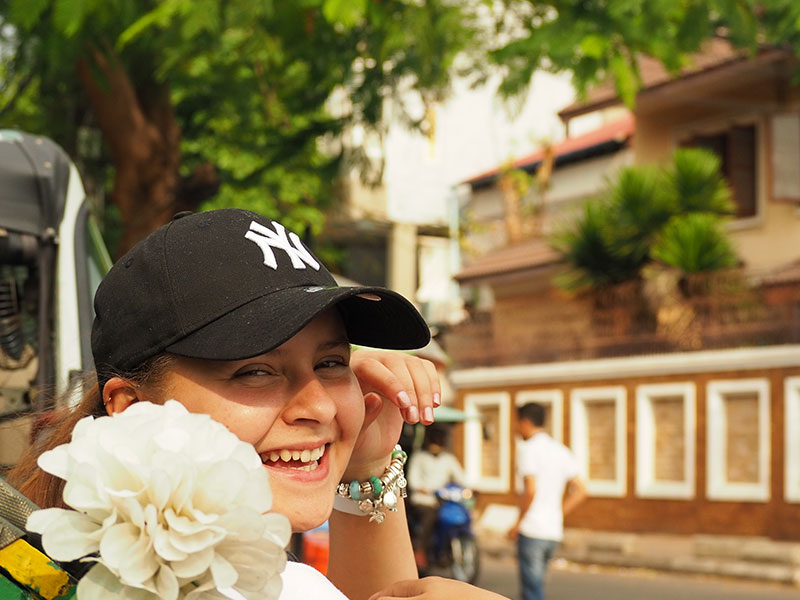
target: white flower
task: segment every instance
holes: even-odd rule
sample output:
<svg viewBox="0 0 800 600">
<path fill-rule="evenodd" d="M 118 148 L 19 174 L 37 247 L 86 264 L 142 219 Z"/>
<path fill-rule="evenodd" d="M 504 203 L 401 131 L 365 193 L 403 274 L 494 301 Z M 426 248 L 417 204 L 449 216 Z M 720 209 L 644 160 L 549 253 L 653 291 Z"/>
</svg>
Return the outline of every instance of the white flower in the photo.
<svg viewBox="0 0 800 600">
<path fill-rule="evenodd" d="M 69 561 L 95 554 L 85 559 L 98 562 L 78 583 L 78 600 L 124 599 L 151 600 L 155 598 L 197 600 L 235 598 L 234 590 L 249 600 L 277 599 L 281 588 L 280 574 L 286 563 L 285 549 L 291 533 L 288 518 L 269 512 L 272 502 L 267 472 L 254 448 L 206 415 L 189 413 L 178 401 L 170 400 L 164 406 L 142 401 L 111 417 L 83 418 L 74 428 L 71 441 L 41 455 L 37 463 L 42 469 L 67 481 L 62 498 L 74 511 L 54 508 L 35 511 L 27 521 L 28 530 L 41 533 L 44 550 L 54 560 Z"/>
</svg>

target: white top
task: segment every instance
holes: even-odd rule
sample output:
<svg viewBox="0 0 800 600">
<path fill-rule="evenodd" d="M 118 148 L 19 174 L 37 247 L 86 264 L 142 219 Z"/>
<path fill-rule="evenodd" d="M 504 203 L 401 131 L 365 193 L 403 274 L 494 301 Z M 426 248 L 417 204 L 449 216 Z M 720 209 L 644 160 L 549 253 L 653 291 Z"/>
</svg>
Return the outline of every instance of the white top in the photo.
<svg viewBox="0 0 800 600">
<path fill-rule="evenodd" d="M 542 431 L 527 440 L 519 441 L 517 448 L 517 469 L 520 477 L 533 476 L 535 480 L 535 494 L 532 502 L 520 524 L 520 533 L 526 537 L 559 541 L 563 538 L 563 516 L 562 505 L 565 488 L 568 482 L 579 475 L 577 460 L 569 449 Z"/>
<path fill-rule="evenodd" d="M 464 477 L 461 465 L 456 457 L 449 452 L 443 450 L 436 456 L 426 450 L 418 450 L 411 455 L 408 467 L 407 480 L 411 490 L 411 503 L 432 506 L 437 506 L 437 501 L 433 492 L 452 482 L 464 485 Z"/>
<path fill-rule="evenodd" d="M 278 600 L 347 600 L 346 596 L 333 585 L 324 575 L 314 568 L 303 563 L 289 561 L 281 575 L 283 587 Z"/>
</svg>

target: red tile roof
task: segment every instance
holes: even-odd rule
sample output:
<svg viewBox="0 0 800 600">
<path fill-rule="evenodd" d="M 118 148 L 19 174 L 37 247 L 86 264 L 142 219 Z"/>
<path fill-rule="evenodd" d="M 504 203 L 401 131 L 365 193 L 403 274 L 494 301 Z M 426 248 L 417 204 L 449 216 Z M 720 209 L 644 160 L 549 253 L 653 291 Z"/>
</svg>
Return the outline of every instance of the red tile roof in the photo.
<svg viewBox="0 0 800 600">
<path fill-rule="evenodd" d="M 633 134 L 635 123 L 633 115 L 628 115 L 624 117 L 585 134 L 563 140 L 554 146 L 555 155 L 556 159 L 577 152 L 601 145 L 611 141 L 626 142 Z M 545 153 L 544 149 L 540 149 L 513 162 L 513 168 L 519 168 L 532 167 L 541 161 L 544 157 Z M 463 183 L 476 183 L 497 176 L 502 168 L 497 167 L 471 177 Z"/>
</svg>

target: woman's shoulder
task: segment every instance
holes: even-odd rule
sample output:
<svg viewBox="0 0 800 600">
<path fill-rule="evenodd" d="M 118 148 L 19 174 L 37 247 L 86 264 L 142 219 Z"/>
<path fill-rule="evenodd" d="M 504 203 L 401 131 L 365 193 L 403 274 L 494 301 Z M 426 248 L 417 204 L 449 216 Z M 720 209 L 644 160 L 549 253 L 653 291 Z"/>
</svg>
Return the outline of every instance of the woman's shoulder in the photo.
<svg viewBox="0 0 800 600">
<path fill-rule="evenodd" d="M 310 598 L 322 600 L 347 600 L 346 596 L 340 591 L 321 573 L 311 566 L 297 562 L 288 562 L 282 574 L 283 587 L 279 600 L 306 600 Z"/>
</svg>

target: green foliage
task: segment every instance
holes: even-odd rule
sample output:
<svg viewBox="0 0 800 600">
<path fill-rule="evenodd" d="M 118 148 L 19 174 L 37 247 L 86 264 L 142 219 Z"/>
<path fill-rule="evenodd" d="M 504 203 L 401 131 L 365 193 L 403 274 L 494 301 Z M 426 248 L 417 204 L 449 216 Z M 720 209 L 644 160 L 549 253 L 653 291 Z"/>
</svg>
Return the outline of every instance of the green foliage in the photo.
<svg viewBox="0 0 800 600">
<path fill-rule="evenodd" d="M 622 282 L 634 278 L 643 264 L 631 254 L 621 251 L 620 240 L 616 234 L 612 204 L 606 200 L 600 199 L 585 203 L 583 215 L 577 221 L 574 228 L 555 234 L 552 245 L 561 252 L 566 260 L 573 268 L 560 273 L 556 278 L 557 285 L 568 290 L 578 291 Z"/>
<path fill-rule="evenodd" d="M 50 135 L 92 171 L 94 181 L 107 181 L 110 161 L 105 151 L 93 157 L 81 155 L 80 137 L 97 125 L 76 75 L 76 63 L 94 49 L 117 56 L 144 109 L 155 88 L 169 91 L 183 144 L 181 172 L 186 176 L 198 165 L 209 162 L 216 166 L 222 185 L 215 203 L 257 202 L 274 211 L 294 212 L 316 229 L 333 196 L 332 183 L 339 168 L 361 156 L 359 149 L 342 149 L 340 134 L 353 124 L 380 129 L 386 99 L 396 100 L 412 89 L 427 103 L 446 97 L 458 56 L 477 80 L 486 80 L 489 67 L 502 71 L 501 95 L 514 96 L 528 90 L 534 70 L 569 71 L 581 93 L 596 82 L 613 79 L 622 98 L 632 104 L 641 81 L 636 58 L 644 54 L 659 59 L 675 74 L 705 39 L 722 34 L 738 46 L 755 50 L 761 42 L 792 48 L 800 57 L 800 2 L 793 0 L 507 0 L 495 1 L 407 0 L 0 0 L 0 126 L 21 128 Z M 683 195 L 689 211 L 701 200 L 720 213 L 725 198 L 700 191 Z M 420 126 L 420 115 L 404 112 L 405 102 L 392 103 L 408 126 Z M 627 239 L 640 253 L 650 234 Z M 702 166 L 693 160 L 697 173 L 686 172 L 688 189 Z"/>
<path fill-rule="evenodd" d="M 727 37 L 734 45 L 756 51 L 761 42 L 789 48 L 800 57 L 800 4 L 795 0 L 615 0 L 504 0 L 498 29 L 508 42 L 494 48 L 489 56 L 490 62 L 503 68 L 505 75 L 500 91 L 505 97 L 526 93 L 532 73 L 538 69 L 570 72 L 579 91 L 583 94 L 592 84 L 609 79 L 615 83 L 620 96 L 628 105 L 632 105 L 641 82 L 634 57 L 646 54 L 659 60 L 674 74 L 685 64 L 690 54 L 697 51 L 703 41 L 713 36 Z"/>
<path fill-rule="evenodd" d="M 569 267 L 555 282 L 566 290 L 581 291 L 638 278 L 643 268 L 655 260 L 677 268 L 685 274 L 728 267 L 737 263 L 737 258 L 721 227 L 724 218 L 732 213 L 730 192 L 719 172 L 719 161 L 710 151 L 702 149 L 682 149 L 675 152 L 671 164 L 661 170 L 651 166 L 630 167 L 623 169 L 611 183 L 606 196 L 586 202 L 583 213 L 570 228 L 558 233 L 551 243 L 563 254 Z"/>
<path fill-rule="evenodd" d="M 731 243 L 722 229 L 719 218 L 709 213 L 692 213 L 675 217 L 666 225 L 651 250 L 652 258 L 664 264 L 678 269 L 686 274 L 717 270 L 735 266 L 739 262 Z"/>
<path fill-rule="evenodd" d="M 89 162 L 78 142 L 84 130 L 97 128 L 90 106 L 76 75 L 76 64 L 94 49 L 115 57 L 130 80 L 144 114 L 152 107 L 154 90 L 167 89 L 180 131 L 182 147 L 181 174 L 187 178 L 198 165 L 212 163 L 220 179 L 220 193 L 204 206 L 250 206 L 318 232 L 325 211 L 334 200 L 334 182 L 344 161 L 359 155 L 359 149 L 342 147 L 339 137 L 348 126 L 380 127 L 386 99 L 415 90 L 428 102 L 446 96 L 455 55 L 470 49 L 475 36 L 467 9 L 443 0 L 410 3 L 400 0 L 381 2 L 330 0 L 300 0 L 294 3 L 265 0 L 9 0 L 0 4 L 0 122 L 4 127 L 19 127 L 51 136 L 82 163 L 96 168 L 89 176 L 102 183 L 112 163 L 106 150 Z M 406 115 L 407 124 L 418 125 L 418 117 Z"/>
<path fill-rule="evenodd" d="M 732 201 L 731 193 L 721 174 L 721 160 L 716 154 L 702 149 L 694 148 L 688 148 L 675 153 L 672 166 L 666 174 L 674 189 L 674 196 L 678 202 L 678 211 L 686 213 L 693 212 L 705 212 L 723 215 L 735 215 L 735 207 Z"/>
</svg>

